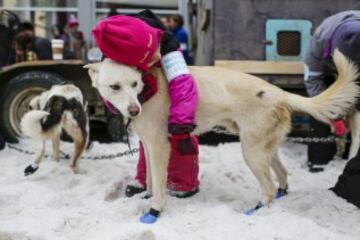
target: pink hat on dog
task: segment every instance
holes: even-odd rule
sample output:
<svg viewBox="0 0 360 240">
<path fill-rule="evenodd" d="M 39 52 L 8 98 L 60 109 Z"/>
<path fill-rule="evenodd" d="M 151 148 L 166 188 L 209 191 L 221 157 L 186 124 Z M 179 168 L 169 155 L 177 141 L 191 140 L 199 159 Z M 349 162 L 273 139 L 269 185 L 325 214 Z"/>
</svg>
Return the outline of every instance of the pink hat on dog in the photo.
<svg viewBox="0 0 360 240">
<path fill-rule="evenodd" d="M 158 43 L 162 35 L 162 31 L 148 25 L 139 19 L 127 16 L 113 16 L 100 21 L 95 27 L 92 32 L 95 38 L 97 45 L 105 56 L 115 61 L 136 67 L 144 71 L 148 70 L 148 65 L 157 49 Z"/>
</svg>

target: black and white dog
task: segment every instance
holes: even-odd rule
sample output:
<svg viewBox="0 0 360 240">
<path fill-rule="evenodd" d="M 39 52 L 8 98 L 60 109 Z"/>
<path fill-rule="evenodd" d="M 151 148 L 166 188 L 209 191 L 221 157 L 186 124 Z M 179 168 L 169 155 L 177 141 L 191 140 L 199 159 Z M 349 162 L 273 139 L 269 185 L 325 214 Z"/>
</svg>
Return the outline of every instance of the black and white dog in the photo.
<svg viewBox="0 0 360 240">
<path fill-rule="evenodd" d="M 60 160 L 60 137 L 63 128 L 72 139 L 75 146 L 74 152 L 71 158 L 70 167 L 74 173 L 79 173 L 79 161 L 88 141 L 89 135 L 89 124 L 86 112 L 86 104 L 80 89 L 71 83 L 65 82 L 62 84 L 52 86 L 50 90 L 46 91 L 32 99 L 30 103 L 30 111 L 25 114 L 21 122 L 21 128 L 24 135 L 36 139 L 42 140 L 42 144 L 34 163 L 28 166 L 25 170 L 25 175 L 29 175 L 33 173 L 39 168 L 39 164 L 44 156 L 46 140 L 51 140 L 53 148 L 53 158 L 56 162 Z"/>
</svg>

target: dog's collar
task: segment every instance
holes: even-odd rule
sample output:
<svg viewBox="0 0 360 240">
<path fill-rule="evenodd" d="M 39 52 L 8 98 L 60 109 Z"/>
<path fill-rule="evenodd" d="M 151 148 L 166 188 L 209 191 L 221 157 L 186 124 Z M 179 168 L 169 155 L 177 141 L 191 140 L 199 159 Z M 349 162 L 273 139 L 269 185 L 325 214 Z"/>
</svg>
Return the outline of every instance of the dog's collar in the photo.
<svg viewBox="0 0 360 240">
<path fill-rule="evenodd" d="M 142 77 L 142 82 L 143 80 L 144 86 L 142 92 L 138 95 L 138 99 L 141 104 L 143 104 L 153 97 L 157 92 L 158 91 L 157 80 L 155 76 L 149 73 L 144 73 Z"/>
<path fill-rule="evenodd" d="M 108 100 L 103 97 L 102 98 L 103 102 L 106 109 L 110 111 L 113 115 L 117 115 L 121 114 L 119 110 Z"/>
</svg>

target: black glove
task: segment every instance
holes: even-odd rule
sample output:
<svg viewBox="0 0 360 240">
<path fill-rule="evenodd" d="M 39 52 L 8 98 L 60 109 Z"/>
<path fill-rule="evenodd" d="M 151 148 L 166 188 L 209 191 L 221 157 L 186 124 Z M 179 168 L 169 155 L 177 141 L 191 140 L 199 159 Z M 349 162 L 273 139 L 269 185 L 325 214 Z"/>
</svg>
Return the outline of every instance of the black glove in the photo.
<svg viewBox="0 0 360 240">
<path fill-rule="evenodd" d="M 163 56 L 170 52 L 177 51 L 180 47 L 180 46 L 175 37 L 170 31 L 164 31 L 163 34 L 161 41 L 160 50 L 161 55 Z"/>
<path fill-rule="evenodd" d="M 198 154 L 198 149 L 196 141 L 196 139 L 189 134 L 188 133 L 184 134 L 175 134 L 170 137 L 170 138 L 172 149 L 177 149 L 178 152 L 182 155 L 191 155 Z"/>
</svg>

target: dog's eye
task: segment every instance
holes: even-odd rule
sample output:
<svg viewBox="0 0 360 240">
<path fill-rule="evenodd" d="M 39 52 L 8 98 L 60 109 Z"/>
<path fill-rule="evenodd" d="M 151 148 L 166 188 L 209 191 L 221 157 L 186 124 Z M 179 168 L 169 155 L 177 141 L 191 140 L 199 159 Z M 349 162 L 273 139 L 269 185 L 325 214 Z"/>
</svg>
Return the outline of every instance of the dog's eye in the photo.
<svg viewBox="0 0 360 240">
<path fill-rule="evenodd" d="M 133 82 L 131 85 L 131 87 L 135 88 L 137 86 L 137 82 Z"/>
<path fill-rule="evenodd" d="M 116 91 L 121 89 L 120 85 L 110 85 L 110 89 L 111 88 Z"/>
<path fill-rule="evenodd" d="M 30 104 L 28 107 L 29 110 L 33 110 L 32 106 Z"/>
</svg>

